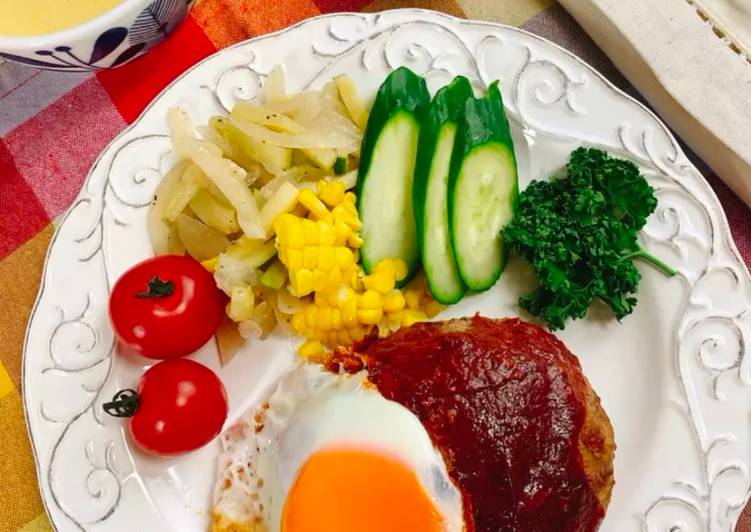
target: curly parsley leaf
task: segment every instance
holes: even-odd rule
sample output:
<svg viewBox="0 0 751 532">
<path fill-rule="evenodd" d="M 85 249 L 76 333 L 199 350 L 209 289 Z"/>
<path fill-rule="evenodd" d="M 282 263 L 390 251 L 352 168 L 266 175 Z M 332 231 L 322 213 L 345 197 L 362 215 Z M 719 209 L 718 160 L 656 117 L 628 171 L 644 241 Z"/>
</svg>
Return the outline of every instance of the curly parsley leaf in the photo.
<svg viewBox="0 0 751 532">
<path fill-rule="evenodd" d="M 535 291 L 520 298 L 520 307 L 545 321 L 552 330 L 564 328 L 566 320 L 584 318 L 594 298 L 598 298 L 607 303 L 619 320 L 632 312 L 636 302 L 635 294 L 641 277 L 633 262 L 635 258 L 645 259 L 671 277 L 676 271 L 645 251 L 639 245 L 637 235 L 657 205 L 653 189 L 632 162 L 614 158 L 602 150 L 580 148 L 572 152 L 567 168 L 567 176 L 546 181 L 534 181 L 520 194 L 515 218 L 503 231 L 504 244 L 532 264 L 540 285 Z"/>
</svg>

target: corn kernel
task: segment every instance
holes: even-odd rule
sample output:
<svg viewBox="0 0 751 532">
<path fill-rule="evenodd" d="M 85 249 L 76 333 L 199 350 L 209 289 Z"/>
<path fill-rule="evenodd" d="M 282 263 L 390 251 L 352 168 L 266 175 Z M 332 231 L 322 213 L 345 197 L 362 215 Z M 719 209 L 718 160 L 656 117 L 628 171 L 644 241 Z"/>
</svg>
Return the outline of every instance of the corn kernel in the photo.
<svg viewBox="0 0 751 532">
<path fill-rule="evenodd" d="M 383 303 L 383 310 L 388 313 L 398 312 L 404 308 L 405 304 L 405 299 L 403 295 L 399 289 L 393 289 L 385 295 Z"/>
<path fill-rule="evenodd" d="M 383 299 L 381 294 L 374 290 L 366 290 L 366 292 L 359 297 L 358 304 L 359 309 L 378 309 L 382 308 L 383 304 Z"/>
<path fill-rule="evenodd" d="M 336 259 L 335 252 L 333 247 L 326 246 L 322 246 L 319 248 L 318 263 L 317 267 L 324 272 L 328 272 L 332 270 L 336 265 Z"/>
<path fill-rule="evenodd" d="M 397 330 L 401 325 L 403 317 L 404 309 L 396 311 L 389 312 L 388 316 L 389 325 L 392 330 Z"/>
<path fill-rule="evenodd" d="M 290 271 L 290 280 L 296 296 L 301 297 L 310 294 L 313 290 L 313 271 L 303 268 L 302 269 Z"/>
<path fill-rule="evenodd" d="M 407 289 L 404 295 L 407 307 L 412 310 L 418 310 L 420 306 L 421 296 L 420 292 L 414 289 Z"/>
<path fill-rule="evenodd" d="M 288 261 L 288 248 L 285 246 L 278 244 L 277 243 L 278 252 L 278 256 L 282 263 L 286 265 Z"/>
<path fill-rule="evenodd" d="M 359 272 L 355 270 L 353 270 L 350 275 L 349 282 L 350 285 L 354 290 L 359 291 L 362 286 L 362 281 L 360 277 Z"/>
<path fill-rule="evenodd" d="M 354 264 L 354 257 L 352 252 L 349 248 L 343 247 L 335 247 L 335 257 L 337 266 L 342 269 L 346 269 Z"/>
<path fill-rule="evenodd" d="M 290 225 L 290 221 L 294 220 L 294 216 L 288 213 L 283 213 L 276 217 L 273 223 L 273 227 L 279 241 L 286 241 L 288 238 L 288 230 Z"/>
<path fill-rule="evenodd" d="M 308 328 L 315 328 L 317 321 L 317 307 L 314 305 L 307 305 L 305 308 L 305 321 Z"/>
<path fill-rule="evenodd" d="M 327 273 L 318 268 L 312 271 L 312 282 L 313 290 L 318 291 L 322 291 L 326 289 L 328 285 L 328 277 Z"/>
<path fill-rule="evenodd" d="M 341 310 L 337 308 L 333 308 L 331 312 L 331 326 L 333 330 L 337 331 L 343 329 L 342 314 Z"/>
<path fill-rule="evenodd" d="M 332 309 L 327 306 L 323 306 L 318 309 L 317 322 L 317 326 L 320 330 L 325 331 L 329 331 L 332 326 Z"/>
<path fill-rule="evenodd" d="M 304 268 L 303 253 L 300 249 L 288 249 L 287 252 L 287 258 L 286 265 L 289 271 L 295 271 Z"/>
<path fill-rule="evenodd" d="M 362 238 L 356 233 L 352 232 L 348 237 L 347 242 L 351 247 L 355 248 L 359 248 L 362 246 L 363 242 Z"/>
<path fill-rule="evenodd" d="M 427 316 L 424 312 L 417 310 L 412 310 L 410 309 L 402 311 L 402 318 L 401 322 L 404 327 L 409 327 L 415 323 L 427 320 Z"/>
<path fill-rule="evenodd" d="M 363 278 L 363 283 L 366 289 L 371 289 L 383 294 L 387 293 L 394 288 L 395 284 L 394 277 L 384 272 L 378 272 Z"/>
<path fill-rule="evenodd" d="M 279 242 L 284 245 L 290 248 L 302 249 L 305 244 L 305 239 L 300 219 L 291 216 L 291 219 L 284 232 L 282 233 L 284 236 L 280 238 Z"/>
<path fill-rule="evenodd" d="M 381 319 L 383 317 L 383 313 L 382 309 L 379 308 L 375 309 L 359 309 L 357 312 L 358 321 L 363 324 L 368 325 L 374 325 L 378 323 Z"/>
<path fill-rule="evenodd" d="M 336 241 L 336 235 L 332 225 L 326 221 L 322 220 L 318 220 L 317 224 L 319 236 L 319 246 L 334 246 Z"/>
<path fill-rule="evenodd" d="M 216 269 L 218 262 L 219 258 L 217 255 L 216 257 L 202 261 L 201 264 L 205 269 L 211 273 L 214 273 Z"/>
<path fill-rule="evenodd" d="M 341 271 L 338 267 L 334 267 L 328 274 L 328 280 L 329 286 L 337 286 L 341 285 L 343 281 L 343 277 Z"/>
<path fill-rule="evenodd" d="M 302 222 L 303 230 L 306 244 L 310 246 L 316 246 L 319 242 L 318 229 L 316 224 L 314 221 L 307 219 L 303 219 Z"/>
<path fill-rule="evenodd" d="M 303 267 L 312 270 L 316 268 L 318 263 L 318 247 L 308 245 L 302 250 L 303 258 Z"/>
<path fill-rule="evenodd" d="M 342 321 L 345 327 L 350 328 L 354 327 L 358 325 L 357 308 L 357 302 L 354 297 L 346 302 L 341 306 L 342 314 Z"/>
<path fill-rule="evenodd" d="M 346 203 L 352 204 L 354 206 L 356 203 L 356 195 L 352 192 L 346 192 L 344 196 L 344 200 L 342 200 Z"/>
<path fill-rule="evenodd" d="M 359 230 L 362 228 L 362 224 L 359 220 L 354 206 L 347 207 L 346 204 L 341 204 L 332 209 L 332 214 L 335 220 L 342 222 L 347 226 L 353 230 Z"/>
<path fill-rule="evenodd" d="M 373 266 L 371 274 L 382 273 L 394 278 L 396 278 L 395 265 L 395 261 L 392 259 L 383 259 L 377 263 Z"/>
<path fill-rule="evenodd" d="M 324 292 L 326 301 L 329 306 L 336 307 L 338 308 L 338 298 L 337 294 L 340 287 L 342 286 L 338 285 L 334 286 L 335 285 L 329 285 L 332 287 Z M 331 279 L 330 274 L 328 279 Z"/>
<path fill-rule="evenodd" d="M 445 307 L 435 300 L 430 300 L 425 307 L 425 312 L 429 318 L 432 318 L 441 312 Z"/>
<path fill-rule="evenodd" d="M 304 313 L 300 312 L 294 314 L 292 318 L 292 326 L 295 331 L 302 332 L 306 327 L 306 321 Z"/>
<path fill-rule="evenodd" d="M 303 357 L 308 358 L 316 356 L 320 354 L 324 351 L 323 346 L 320 341 L 316 340 L 306 340 L 298 349 L 298 354 Z"/>
<path fill-rule="evenodd" d="M 393 276 L 396 281 L 400 281 L 406 277 L 408 270 L 406 263 L 401 259 L 384 259 L 373 267 L 373 273 L 383 272 Z"/>
<path fill-rule="evenodd" d="M 339 308 L 343 308 L 343 306 L 349 302 L 355 301 L 355 306 L 356 308 L 355 292 L 350 288 L 346 286 L 341 286 L 335 293 L 336 304 Z"/>
<path fill-rule="evenodd" d="M 331 207 L 332 207 L 340 203 L 344 200 L 345 190 L 344 183 L 340 181 L 334 181 L 330 183 L 320 182 L 318 183 L 319 197 L 324 203 Z"/>
<path fill-rule="evenodd" d="M 319 291 L 314 293 L 314 304 L 319 307 L 328 305 L 328 301 L 326 292 L 322 291 Z"/>
<path fill-rule="evenodd" d="M 356 206 L 354 203 L 346 202 L 339 204 L 343 211 L 347 213 L 349 217 L 357 221 L 358 224 L 362 224 L 359 219 L 359 214 Z"/>
<path fill-rule="evenodd" d="M 333 228 L 335 235 L 336 240 L 335 241 L 335 246 L 344 246 L 346 243 L 352 231 L 348 225 L 341 220 L 335 219 L 334 223 Z"/>
<path fill-rule="evenodd" d="M 361 341 L 365 336 L 366 330 L 361 327 L 355 327 L 349 330 L 349 334 L 353 342 L 353 343 Z"/>
<path fill-rule="evenodd" d="M 330 346 L 334 347 L 338 345 L 338 332 L 334 330 L 332 330 L 327 333 L 326 338 L 327 342 Z"/>
<path fill-rule="evenodd" d="M 401 259 L 394 259 L 395 278 L 397 282 L 405 279 L 408 273 L 408 267 L 405 261 Z"/>
<path fill-rule="evenodd" d="M 349 345 L 353 342 L 348 329 L 342 329 L 337 332 L 337 340 L 340 345 Z"/>
<path fill-rule="evenodd" d="M 300 192 L 298 200 L 300 204 L 305 206 L 315 218 L 322 219 L 327 217 L 330 213 L 324 204 L 311 190 L 305 189 Z"/>
</svg>

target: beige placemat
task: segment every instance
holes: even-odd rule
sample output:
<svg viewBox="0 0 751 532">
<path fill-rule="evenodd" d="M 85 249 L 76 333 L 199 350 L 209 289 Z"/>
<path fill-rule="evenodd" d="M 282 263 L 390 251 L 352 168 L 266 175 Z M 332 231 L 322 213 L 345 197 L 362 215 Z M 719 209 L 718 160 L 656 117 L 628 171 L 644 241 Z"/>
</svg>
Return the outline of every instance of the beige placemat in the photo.
<svg viewBox="0 0 751 532">
<path fill-rule="evenodd" d="M 751 36 L 751 0 L 560 0 L 564 6 L 671 127 L 747 204 L 751 206 L 751 64 L 748 53 Z"/>
</svg>

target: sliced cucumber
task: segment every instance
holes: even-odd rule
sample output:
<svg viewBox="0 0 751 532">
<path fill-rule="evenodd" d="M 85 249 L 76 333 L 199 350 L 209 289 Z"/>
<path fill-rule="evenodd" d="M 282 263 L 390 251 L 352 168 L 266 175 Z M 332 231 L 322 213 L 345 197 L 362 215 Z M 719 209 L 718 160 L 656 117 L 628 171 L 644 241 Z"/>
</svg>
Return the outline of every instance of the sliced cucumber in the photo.
<svg viewBox="0 0 751 532">
<path fill-rule="evenodd" d="M 505 264 L 506 255 L 501 241 L 501 230 L 513 218 L 518 192 L 518 181 L 515 154 L 499 88 L 497 82 L 489 87 L 487 96 L 480 99 L 471 98 L 466 103 L 463 116 L 459 123 L 451 164 L 448 201 L 452 243 L 460 276 L 469 289 L 476 291 L 487 290 L 497 281 Z"/>
<path fill-rule="evenodd" d="M 413 178 L 421 120 L 428 105 L 430 98 L 425 81 L 408 69 L 402 67 L 390 74 L 378 91 L 368 122 L 363 140 L 357 186 L 357 200 L 359 215 L 363 225 L 361 235 L 364 241 L 361 251 L 362 265 L 369 274 L 376 263 L 387 258 L 399 258 L 406 262 L 409 273 L 404 282 L 415 272 L 419 264 L 419 256 L 412 202 L 412 192 Z"/>
<path fill-rule="evenodd" d="M 458 271 L 451 242 L 448 211 L 448 186 L 450 166 L 458 122 L 467 100 L 473 96 L 472 87 L 467 78 L 460 76 L 438 92 L 431 103 L 421 127 L 414 181 L 413 198 L 416 226 L 421 257 L 429 289 L 435 299 L 444 304 L 456 304 L 463 296 L 466 289 Z"/>
</svg>

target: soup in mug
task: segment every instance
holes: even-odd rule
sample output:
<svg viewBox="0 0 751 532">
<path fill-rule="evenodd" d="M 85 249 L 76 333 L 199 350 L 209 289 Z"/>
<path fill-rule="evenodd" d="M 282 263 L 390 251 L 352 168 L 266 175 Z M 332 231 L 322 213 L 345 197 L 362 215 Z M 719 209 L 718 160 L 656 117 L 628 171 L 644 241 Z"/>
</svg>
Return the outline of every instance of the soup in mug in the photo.
<svg viewBox="0 0 751 532">
<path fill-rule="evenodd" d="M 33 36 L 57 31 L 72 27 L 97 17 L 120 3 L 124 0 L 0 0 L 0 36 Z"/>
</svg>

